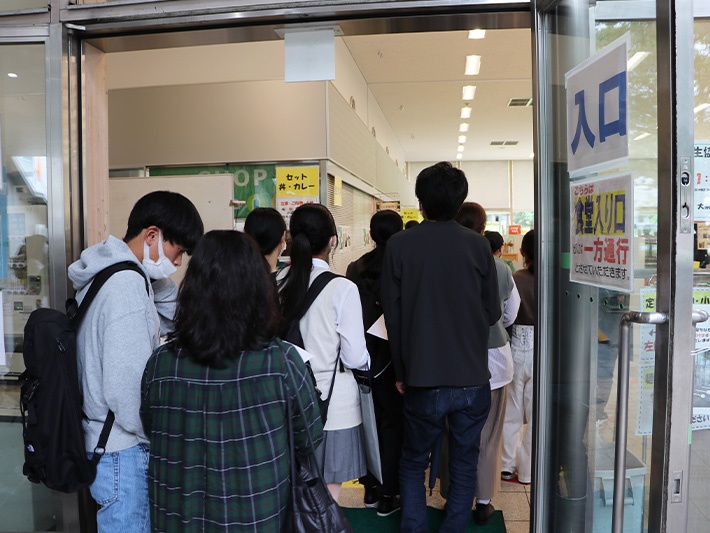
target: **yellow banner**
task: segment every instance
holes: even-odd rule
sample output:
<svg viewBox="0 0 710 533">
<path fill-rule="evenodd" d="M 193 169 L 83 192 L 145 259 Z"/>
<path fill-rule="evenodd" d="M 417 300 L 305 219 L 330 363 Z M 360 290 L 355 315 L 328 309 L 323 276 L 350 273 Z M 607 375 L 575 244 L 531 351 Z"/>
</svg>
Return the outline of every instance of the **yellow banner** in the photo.
<svg viewBox="0 0 710 533">
<path fill-rule="evenodd" d="M 404 208 L 401 210 L 401 214 L 403 221 L 405 224 L 411 220 L 421 221 L 420 213 L 418 208 Z"/>
<path fill-rule="evenodd" d="M 314 196 L 319 196 L 319 166 L 282 167 L 276 166 L 276 192 L 277 196 L 293 196 L 297 197 Z"/>
</svg>

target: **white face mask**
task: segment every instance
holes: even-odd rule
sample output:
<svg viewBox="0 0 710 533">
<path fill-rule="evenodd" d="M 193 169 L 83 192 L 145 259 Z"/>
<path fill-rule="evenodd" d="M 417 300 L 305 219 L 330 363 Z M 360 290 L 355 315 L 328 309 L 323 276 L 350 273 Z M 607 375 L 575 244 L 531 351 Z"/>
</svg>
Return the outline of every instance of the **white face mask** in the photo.
<svg viewBox="0 0 710 533">
<path fill-rule="evenodd" d="M 142 263 L 149 277 L 155 280 L 168 278 L 171 275 L 176 272 L 177 268 L 164 254 L 162 233 L 159 231 L 158 238 L 158 260 L 155 261 L 150 258 L 150 250 L 147 241 L 144 241 L 144 255 Z"/>
</svg>

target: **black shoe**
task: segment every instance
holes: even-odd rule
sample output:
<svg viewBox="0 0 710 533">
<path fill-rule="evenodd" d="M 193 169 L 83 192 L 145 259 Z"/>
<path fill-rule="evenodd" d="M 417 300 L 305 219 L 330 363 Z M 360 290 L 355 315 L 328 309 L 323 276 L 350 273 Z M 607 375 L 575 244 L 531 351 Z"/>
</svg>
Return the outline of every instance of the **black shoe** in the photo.
<svg viewBox="0 0 710 533">
<path fill-rule="evenodd" d="M 509 481 L 513 479 L 514 477 L 514 473 L 510 471 L 502 471 L 501 474 L 501 478 L 502 480 Z"/>
<path fill-rule="evenodd" d="M 377 507 L 380 500 L 379 487 L 367 487 L 366 485 L 365 489 L 364 500 L 364 504 L 366 508 L 373 508 Z"/>
<path fill-rule="evenodd" d="M 490 519 L 493 515 L 495 511 L 495 509 L 492 504 L 477 504 L 473 512 L 474 520 L 477 525 L 483 525 L 487 524 Z"/>
<path fill-rule="evenodd" d="M 377 515 L 381 517 L 385 517 L 399 510 L 400 510 L 400 498 L 397 496 L 387 496 L 383 495 L 380 500 L 377 506 Z"/>
</svg>

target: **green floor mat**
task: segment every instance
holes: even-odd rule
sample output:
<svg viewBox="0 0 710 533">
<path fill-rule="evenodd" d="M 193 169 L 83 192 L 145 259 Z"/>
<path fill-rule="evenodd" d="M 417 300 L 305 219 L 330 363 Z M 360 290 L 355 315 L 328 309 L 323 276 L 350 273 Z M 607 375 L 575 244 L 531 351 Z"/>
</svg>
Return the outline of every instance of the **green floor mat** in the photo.
<svg viewBox="0 0 710 533">
<path fill-rule="evenodd" d="M 399 533 L 401 512 L 397 512 L 387 517 L 378 517 L 375 509 L 357 508 L 342 508 L 355 533 Z M 487 533 L 505 533 L 506 529 L 501 511 L 495 511 L 489 522 L 484 526 L 475 525 L 472 519 L 466 532 Z M 444 511 L 427 506 L 427 511 L 430 531 L 437 531 L 443 521 Z"/>
</svg>

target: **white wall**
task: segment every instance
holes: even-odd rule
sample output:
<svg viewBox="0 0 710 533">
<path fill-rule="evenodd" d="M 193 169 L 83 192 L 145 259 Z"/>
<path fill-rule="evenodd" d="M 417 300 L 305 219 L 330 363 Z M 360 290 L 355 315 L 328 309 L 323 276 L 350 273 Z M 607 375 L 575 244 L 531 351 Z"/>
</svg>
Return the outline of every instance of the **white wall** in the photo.
<svg viewBox="0 0 710 533">
<path fill-rule="evenodd" d="M 165 165 L 317 159 L 326 158 L 326 115 L 325 82 L 295 83 L 287 84 L 282 81 L 251 82 L 153 87 L 109 91 L 109 127 L 110 145 L 109 160 L 111 168 L 141 167 L 151 165 Z"/>
<path fill-rule="evenodd" d="M 503 160 L 500 161 L 470 161 L 452 162 L 452 165 L 462 169 L 467 177 L 469 185 L 469 193 L 466 201 L 473 201 L 478 203 L 488 210 L 508 211 L 534 211 L 534 161 L 520 160 L 513 161 Z M 437 162 L 409 162 L 407 166 L 408 175 L 413 190 L 417 175 L 425 168 Z"/>
<path fill-rule="evenodd" d="M 469 186 L 467 201 L 477 202 L 489 210 L 509 208 L 511 204 L 510 197 L 509 161 L 462 161 L 460 165 L 461 170 L 466 174 Z"/>
<path fill-rule="evenodd" d="M 369 89 L 365 80 L 342 38 L 336 38 L 336 79 L 331 82 L 349 105 L 351 96 L 356 100 L 355 112 L 370 133 L 375 128 L 377 141 L 385 150 L 389 148 L 389 156 L 393 162 L 397 161 L 401 172 L 405 171 L 405 155 L 391 127 L 385 117 L 379 105 Z"/>
</svg>

